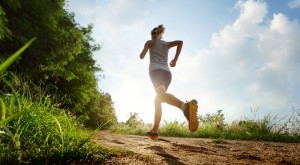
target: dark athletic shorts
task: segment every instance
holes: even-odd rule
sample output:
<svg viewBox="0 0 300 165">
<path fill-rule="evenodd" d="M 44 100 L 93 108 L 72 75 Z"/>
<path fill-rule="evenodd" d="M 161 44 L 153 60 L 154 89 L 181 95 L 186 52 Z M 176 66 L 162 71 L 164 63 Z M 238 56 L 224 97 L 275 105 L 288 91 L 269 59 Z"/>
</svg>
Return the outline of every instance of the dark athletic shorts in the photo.
<svg viewBox="0 0 300 165">
<path fill-rule="evenodd" d="M 156 89 L 158 86 L 163 85 L 164 85 L 166 90 L 167 90 L 170 84 L 172 79 L 172 75 L 171 72 L 165 70 L 159 69 L 155 70 L 154 70 L 149 73 L 154 89 Z"/>
</svg>

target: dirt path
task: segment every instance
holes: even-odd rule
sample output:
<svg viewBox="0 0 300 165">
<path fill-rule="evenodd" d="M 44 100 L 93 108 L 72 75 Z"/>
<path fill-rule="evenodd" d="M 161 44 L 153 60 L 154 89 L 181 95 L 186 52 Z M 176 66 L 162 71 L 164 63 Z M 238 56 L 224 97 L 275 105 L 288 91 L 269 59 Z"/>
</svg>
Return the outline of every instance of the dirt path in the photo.
<svg viewBox="0 0 300 165">
<path fill-rule="evenodd" d="M 300 165 L 300 144 L 281 143 L 269 142 L 242 141 L 232 140 L 225 140 L 218 141 L 209 139 L 195 138 L 184 138 L 162 137 L 156 142 L 151 140 L 146 136 L 125 135 L 111 134 L 107 132 L 98 132 L 94 140 L 94 141 L 102 145 L 127 151 L 122 154 L 115 155 L 105 162 L 105 164 L 157 164 L 162 165 L 166 164 L 175 165 L 181 165 L 185 164 L 189 165 L 204 164 L 291 164 Z"/>
</svg>

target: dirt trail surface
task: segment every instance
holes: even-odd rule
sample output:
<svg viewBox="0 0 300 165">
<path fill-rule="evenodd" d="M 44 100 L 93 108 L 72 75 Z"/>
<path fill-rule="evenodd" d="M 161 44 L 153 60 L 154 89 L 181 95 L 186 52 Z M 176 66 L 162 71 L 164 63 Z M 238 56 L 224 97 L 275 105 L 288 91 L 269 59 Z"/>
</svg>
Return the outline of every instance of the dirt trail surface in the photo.
<svg viewBox="0 0 300 165">
<path fill-rule="evenodd" d="M 166 164 L 175 165 L 181 165 L 185 164 L 189 165 L 208 164 L 291 164 L 300 165 L 300 144 L 269 142 L 246 141 L 228 140 L 221 140 L 219 141 L 210 139 L 196 138 L 159 137 L 159 141 L 153 141 L 146 136 L 125 135 L 113 134 L 106 132 L 99 132 L 93 140 L 101 145 L 123 150 L 123 153 L 114 155 L 107 160 L 104 164 L 157 164 L 162 165 Z"/>
</svg>

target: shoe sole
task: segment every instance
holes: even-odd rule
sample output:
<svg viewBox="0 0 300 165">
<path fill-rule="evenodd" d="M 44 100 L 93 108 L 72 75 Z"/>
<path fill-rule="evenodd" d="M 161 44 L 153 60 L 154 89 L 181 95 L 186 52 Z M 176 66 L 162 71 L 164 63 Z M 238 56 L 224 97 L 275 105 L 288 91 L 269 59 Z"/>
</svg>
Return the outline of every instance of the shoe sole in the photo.
<svg viewBox="0 0 300 165">
<path fill-rule="evenodd" d="M 155 141 L 158 141 L 158 136 L 154 136 L 148 135 L 148 137 Z"/>
<path fill-rule="evenodd" d="M 198 102 L 194 99 L 192 100 L 188 103 L 189 105 L 189 129 L 191 132 L 195 132 L 198 128 L 199 123 L 197 114 L 198 106 Z"/>
</svg>

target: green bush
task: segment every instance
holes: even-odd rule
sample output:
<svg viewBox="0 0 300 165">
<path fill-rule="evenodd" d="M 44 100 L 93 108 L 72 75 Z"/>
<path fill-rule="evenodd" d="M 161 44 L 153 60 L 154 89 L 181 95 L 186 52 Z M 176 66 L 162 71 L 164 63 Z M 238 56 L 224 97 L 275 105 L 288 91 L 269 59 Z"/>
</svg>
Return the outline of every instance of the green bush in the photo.
<svg viewBox="0 0 300 165">
<path fill-rule="evenodd" d="M 185 123 L 180 123 L 176 120 L 172 121 L 174 122 L 170 122 L 164 121 L 164 124 L 160 130 L 159 128 L 159 133 L 160 135 L 169 136 L 174 136 L 183 137 L 189 134 L 189 129 L 188 131 L 187 127 Z"/>
<path fill-rule="evenodd" d="M 138 113 L 132 112 L 131 111 L 130 116 L 126 122 L 121 122 L 114 125 L 109 128 L 112 132 L 124 134 L 130 134 L 141 135 L 145 135 L 147 131 L 149 131 L 151 128 L 152 127 L 148 124 L 144 124 L 142 120 L 139 118 Z"/>
</svg>

